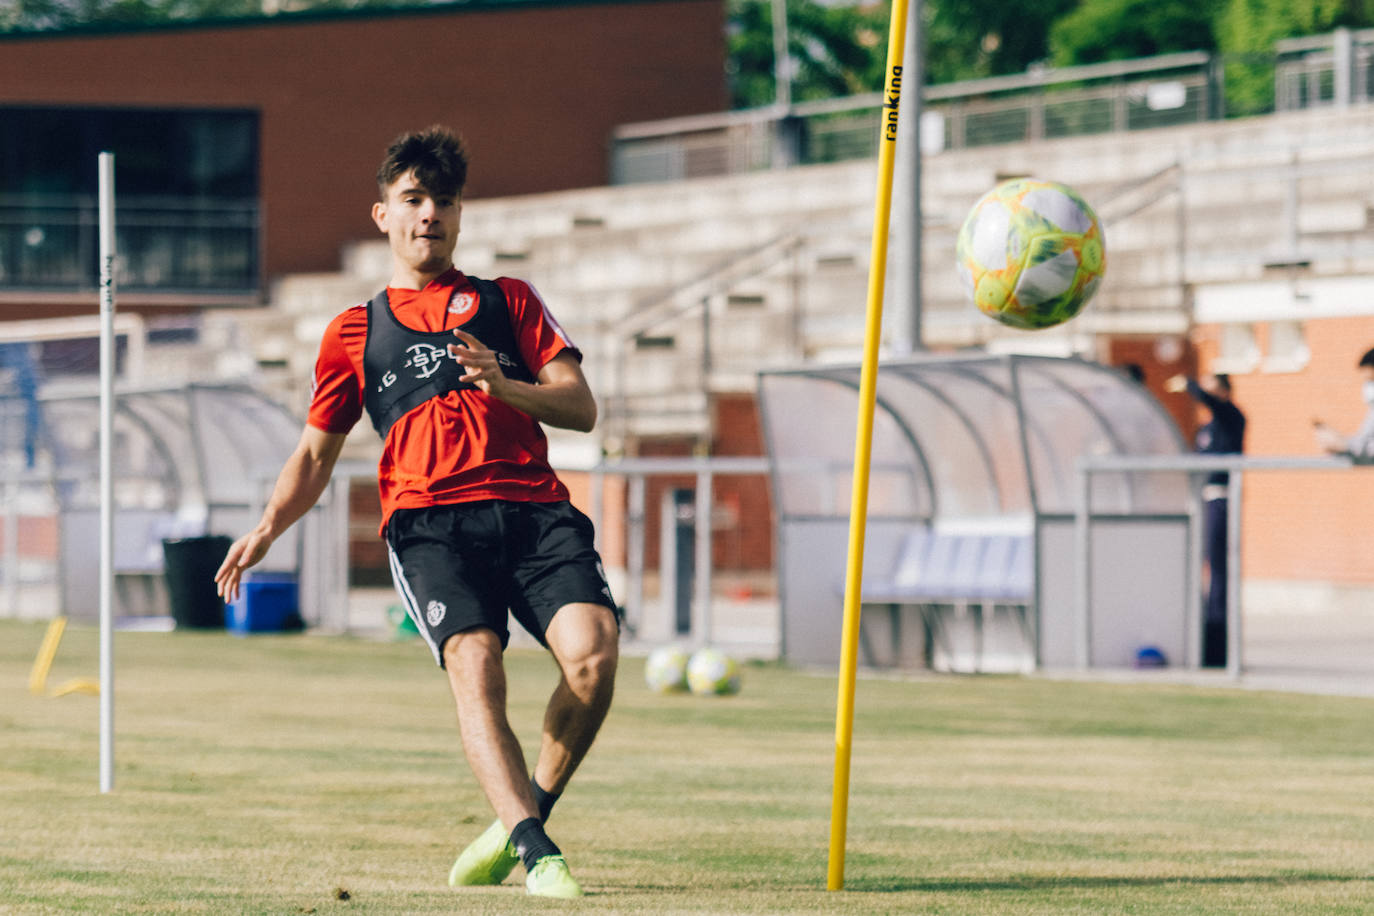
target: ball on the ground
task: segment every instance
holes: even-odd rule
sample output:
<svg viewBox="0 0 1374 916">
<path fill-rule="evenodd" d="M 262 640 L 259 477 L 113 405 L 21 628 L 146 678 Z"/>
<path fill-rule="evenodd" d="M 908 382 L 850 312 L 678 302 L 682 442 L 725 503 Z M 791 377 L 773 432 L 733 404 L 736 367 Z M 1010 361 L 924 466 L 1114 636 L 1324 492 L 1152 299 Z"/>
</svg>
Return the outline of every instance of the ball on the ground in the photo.
<svg viewBox="0 0 1374 916">
<path fill-rule="evenodd" d="M 971 209 L 959 233 L 956 247 L 959 275 L 980 311 L 1011 327 L 1034 330 L 1052 327 L 1078 315 L 1099 287 L 1105 268 L 1105 240 L 1097 215 L 1073 188 L 1054 182 L 1024 178 L 1004 182 L 982 197 Z"/>
<path fill-rule="evenodd" d="M 653 650 L 646 659 L 645 674 L 646 685 L 652 690 L 659 693 L 688 690 L 687 669 L 689 657 L 685 651 L 676 647 L 661 647 Z"/>
<path fill-rule="evenodd" d="M 721 651 L 711 648 L 703 648 L 692 654 L 687 666 L 687 683 L 692 692 L 698 695 L 725 695 L 737 693 L 740 688 L 740 676 L 738 666 L 734 660 Z"/>
</svg>

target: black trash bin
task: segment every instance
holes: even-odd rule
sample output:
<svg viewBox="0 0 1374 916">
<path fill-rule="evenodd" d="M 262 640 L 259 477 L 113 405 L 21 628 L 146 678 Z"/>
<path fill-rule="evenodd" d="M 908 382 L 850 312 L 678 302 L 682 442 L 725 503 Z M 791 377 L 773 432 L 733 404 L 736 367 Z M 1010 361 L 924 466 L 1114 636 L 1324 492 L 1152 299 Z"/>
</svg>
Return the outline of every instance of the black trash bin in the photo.
<svg viewBox="0 0 1374 916">
<path fill-rule="evenodd" d="M 202 536 L 163 540 L 164 568 L 172 616 L 177 628 L 223 628 L 225 624 L 225 604 L 215 591 L 214 575 L 225 558 L 233 540 L 226 536 Z"/>
</svg>

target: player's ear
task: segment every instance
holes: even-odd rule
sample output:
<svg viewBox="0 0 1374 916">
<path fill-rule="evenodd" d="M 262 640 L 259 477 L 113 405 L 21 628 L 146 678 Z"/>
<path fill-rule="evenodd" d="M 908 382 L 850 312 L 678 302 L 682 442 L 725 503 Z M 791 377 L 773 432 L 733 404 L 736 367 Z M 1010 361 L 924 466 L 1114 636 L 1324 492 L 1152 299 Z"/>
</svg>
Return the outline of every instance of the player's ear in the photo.
<svg viewBox="0 0 1374 916">
<path fill-rule="evenodd" d="M 385 204 L 381 202 L 375 202 L 372 207 L 371 215 L 374 222 L 380 231 L 384 234 L 388 232 L 387 223 L 387 212 Z"/>
</svg>

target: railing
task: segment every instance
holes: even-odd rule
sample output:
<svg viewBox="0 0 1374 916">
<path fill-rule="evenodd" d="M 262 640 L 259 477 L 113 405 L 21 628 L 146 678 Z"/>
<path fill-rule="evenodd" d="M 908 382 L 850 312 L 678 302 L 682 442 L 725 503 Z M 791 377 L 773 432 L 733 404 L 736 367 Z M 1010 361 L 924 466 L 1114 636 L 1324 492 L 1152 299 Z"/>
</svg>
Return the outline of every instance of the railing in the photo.
<svg viewBox="0 0 1374 916">
<path fill-rule="evenodd" d="M 1340 470 L 1354 466 L 1350 457 L 1259 456 L 1190 454 L 1186 455 L 1113 455 L 1083 456 L 1077 461 L 1078 494 L 1074 517 L 1075 571 L 1074 617 L 1077 667 L 1084 670 L 1093 666 L 1092 651 L 1092 476 L 1097 473 L 1136 472 L 1189 474 L 1193 478 L 1215 471 L 1228 471 L 1226 531 L 1227 559 L 1226 573 L 1227 673 L 1234 680 L 1244 673 L 1241 601 L 1241 556 L 1240 545 L 1243 472 L 1250 471 Z M 1190 524 L 1187 560 L 1189 567 L 1186 605 L 1184 611 L 1186 665 L 1196 668 L 1201 662 L 1197 634 L 1201 632 L 1201 566 L 1203 551 L 1201 525 L 1195 518 Z"/>
<path fill-rule="evenodd" d="M 1222 118 L 1226 115 L 1228 85 L 1222 58 L 1201 52 L 1189 52 L 1060 69 L 1034 68 L 1027 73 L 924 87 L 921 147 L 927 152 L 1178 125 Z M 883 99 L 879 92 L 842 98 L 625 125 L 614 132 L 611 169 L 613 184 L 675 180 L 788 166 L 875 157 L 878 119 Z M 1277 42 L 1273 55 L 1231 61 L 1248 81 L 1257 73 L 1272 81 L 1273 98 L 1244 103 L 1244 115 L 1366 102 L 1374 97 L 1374 29 L 1340 31 Z"/>
<path fill-rule="evenodd" d="M 713 358 L 712 301 L 725 296 L 735 285 L 761 275 L 791 258 L 807 244 L 800 235 L 788 232 L 721 262 L 706 272 L 650 300 L 636 304 L 634 312 L 613 328 L 615 388 L 607 419 L 615 437 L 624 440 L 631 437 L 636 420 L 647 411 L 661 416 L 671 407 L 664 402 L 664 394 L 678 397 L 687 392 L 700 395 L 700 402 L 689 409 L 693 417 L 707 409 L 712 373 L 717 361 Z M 693 317 L 699 322 L 700 346 L 693 359 L 675 363 L 670 386 L 666 391 L 645 390 L 643 380 L 647 377 L 643 365 L 635 363 L 636 350 L 677 346 L 676 330 Z M 789 340 L 779 342 L 793 352 L 800 352 L 800 329 L 794 319 Z M 653 331 L 669 331 L 665 337 L 655 337 Z M 630 380 L 634 376 L 639 382 L 632 387 Z"/>
<path fill-rule="evenodd" d="M 256 200 L 226 199 L 187 199 L 125 195 L 118 200 L 116 214 L 117 249 L 116 282 L 122 290 L 172 292 L 248 292 L 260 289 L 259 210 Z M 94 196 L 66 194 L 0 194 L 0 290 L 86 291 L 96 289 L 98 212 Z"/>
<path fill-rule="evenodd" d="M 1038 68 L 1023 74 L 925 87 L 923 92 L 922 149 L 933 151 L 1192 123 L 1222 117 L 1221 70 L 1213 56 L 1200 51 L 1061 69 Z M 613 183 L 621 184 L 719 175 L 797 164 L 812 164 L 870 157 L 876 154 L 877 120 L 884 99 L 881 92 L 850 97 L 625 125 L 614 132 L 611 169 Z"/>
<path fill-rule="evenodd" d="M 1328 34 L 1280 40 L 1276 45 L 1278 57 L 1275 75 L 1275 109 L 1279 111 L 1367 102 L 1374 94 L 1374 29 L 1354 30 L 1342 29 Z"/>
</svg>

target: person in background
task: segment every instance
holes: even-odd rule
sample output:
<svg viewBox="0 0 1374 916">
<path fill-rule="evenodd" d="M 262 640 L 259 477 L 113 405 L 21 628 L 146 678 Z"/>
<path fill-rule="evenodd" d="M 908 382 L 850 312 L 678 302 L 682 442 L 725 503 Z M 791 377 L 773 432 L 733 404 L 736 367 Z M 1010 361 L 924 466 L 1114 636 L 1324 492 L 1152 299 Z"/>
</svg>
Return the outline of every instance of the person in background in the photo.
<svg viewBox="0 0 1374 916">
<path fill-rule="evenodd" d="M 1224 667 L 1227 662 L 1228 497 L 1229 474 L 1224 471 L 1215 471 L 1208 476 L 1202 490 L 1204 505 L 1204 546 L 1209 572 L 1209 584 L 1204 612 L 1202 648 L 1203 667 Z M 1164 387 L 1171 392 L 1185 391 L 1210 412 L 1210 420 L 1198 429 L 1195 439 L 1195 450 L 1201 454 L 1238 454 L 1244 452 L 1245 415 L 1232 401 L 1231 383 L 1225 374 L 1217 374 L 1198 380 L 1181 375 L 1170 378 Z"/>
<path fill-rule="evenodd" d="M 1357 365 L 1362 382 L 1361 394 L 1367 408 L 1366 415 L 1354 435 L 1347 438 L 1319 419 L 1313 419 L 1314 430 L 1319 446 L 1329 454 L 1348 455 L 1356 459 L 1374 460 L 1374 347 L 1364 353 Z"/>
</svg>

